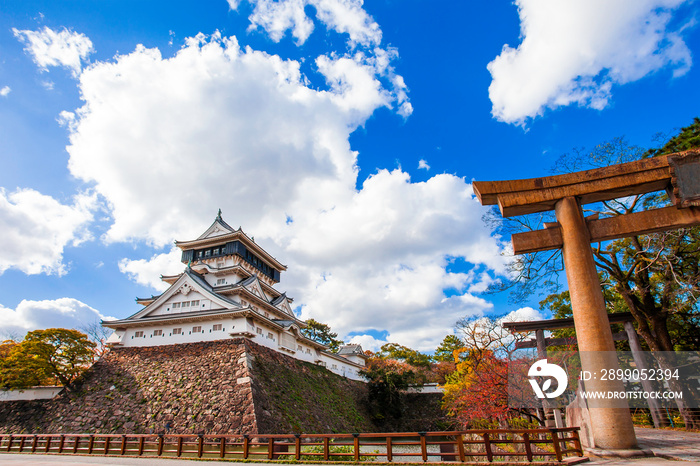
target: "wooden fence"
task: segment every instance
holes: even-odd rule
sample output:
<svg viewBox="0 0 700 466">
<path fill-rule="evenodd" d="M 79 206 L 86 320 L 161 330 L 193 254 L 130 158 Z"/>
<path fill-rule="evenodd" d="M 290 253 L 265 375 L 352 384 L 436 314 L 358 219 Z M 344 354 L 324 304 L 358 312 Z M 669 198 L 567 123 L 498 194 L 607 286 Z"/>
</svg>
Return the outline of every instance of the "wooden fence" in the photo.
<svg viewBox="0 0 700 466">
<path fill-rule="evenodd" d="M 303 461 L 404 462 L 465 462 L 484 461 L 561 462 L 567 455 L 583 456 L 577 428 L 560 428 L 556 429 L 506 430 L 479 430 L 435 432 L 396 433 L 324 434 L 194 435 L 182 434 L 0 434 L 0 452 L 168 457 L 213 458 L 267 460 L 283 459 Z"/>
</svg>

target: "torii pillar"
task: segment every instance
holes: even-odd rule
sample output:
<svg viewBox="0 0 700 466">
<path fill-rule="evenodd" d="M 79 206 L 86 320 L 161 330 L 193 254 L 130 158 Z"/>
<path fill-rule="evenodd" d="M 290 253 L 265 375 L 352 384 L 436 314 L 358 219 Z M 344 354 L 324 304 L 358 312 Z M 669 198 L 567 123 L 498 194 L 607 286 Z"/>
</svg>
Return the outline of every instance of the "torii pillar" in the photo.
<svg viewBox="0 0 700 466">
<path fill-rule="evenodd" d="M 597 374 L 602 368 L 612 369 L 618 367 L 610 325 L 590 243 L 700 224 L 700 197 L 700 150 L 691 150 L 582 172 L 532 179 L 491 182 L 473 182 L 473 190 L 483 205 L 498 205 L 504 217 L 554 210 L 557 218 L 557 225 L 546 225 L 544 230 L 515 234 L 512 238 L 514 253 L 519 254 L 561 248 L 570 292 L 575 327 L 583 369 Z M 595 448 L 614 449 L 634 449 L 637 444 L 629 409 L 625 400 L 599 399 L 590 411 Z M 675 206 L 602 219 L 585 219 L 580 205 L 656 191 L 667 190 Z M 589 380 L 586 391 L 625 391 L 622 381 Z"/>
</svg>

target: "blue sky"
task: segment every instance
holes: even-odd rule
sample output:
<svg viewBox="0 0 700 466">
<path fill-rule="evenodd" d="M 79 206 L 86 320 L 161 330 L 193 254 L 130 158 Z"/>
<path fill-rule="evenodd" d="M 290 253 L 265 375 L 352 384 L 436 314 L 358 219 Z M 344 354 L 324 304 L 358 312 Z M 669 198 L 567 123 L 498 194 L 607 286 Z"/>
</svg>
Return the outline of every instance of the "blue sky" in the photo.
<svg viewBox="0 0 700 466">
<path fill-rule="evenodd" d="M 506 295 L 483 295 L 484 287 L 505 274 L 507 238 L 495 238 L 480 219 L 485 211 L 471 195 L 471 181 L 545 176 L 558 155 L 620 136 L 647 147 L 657 132 L 671 134 L 700 114 L 696 54 L 700 47 L 698 2 L 671 0 L 465 2 L 412 0 L 324 0 L 168 2 L 102 1 L 0 1 L 0 245 L 0 331 L 17 335 L 34 328 L 82 325 L 103 317 L 123 318 L 138 310 L 133 297 L 160 293 L 158 276 L 183 270 L 171 242 L 192 239 L 207 228 L 221 207 L 225 221 L 244 230 L 289 268 L 278 287 L 294 297 L 299 315 L 327 322 L 343 336 L 372 348 L 391 340 L 429 352 L 462 316 L 494 313 L 536 317 L 537 301 L 511 305 Z"/>
</svg>

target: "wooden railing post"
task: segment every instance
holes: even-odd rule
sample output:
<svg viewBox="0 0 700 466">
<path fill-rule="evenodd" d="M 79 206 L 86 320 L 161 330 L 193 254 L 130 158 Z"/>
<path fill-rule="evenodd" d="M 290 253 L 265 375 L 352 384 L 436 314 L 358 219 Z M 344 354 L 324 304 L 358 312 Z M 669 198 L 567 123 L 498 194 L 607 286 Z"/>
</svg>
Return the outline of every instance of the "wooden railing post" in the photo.
<svg viewBox="0 0 700 466">
<path fill-rule="evenodd" d="M 323 442 L 323 449 L 324 461 L 328 461 L 329 459 L 330 452 L 329 443 L 329 439 L 328 437 L 324 437 Z"/>
<path fill-rule="evenodd" d="M 301 438 L 300 434 L 295 434 L 295 458 L 298 462 L 299 461 L 301 456 Z"/>
<path fill-rule="evenodd" d="M 389 435 L 386 439 L 386 443 L 387 459 L 388 462 L 392 462 L 393 458 L 392 439 Z"/>
<path fill-rule="evenodd" d="M 533 459 L 532 449 L 530 441 L 529 435 L 526 431 L 526 433 L 523 433 L 523 438 L 526 455 L 527 458 L 530 462 L 534 460 Z"/>
<path fill-rule="evenodd" d="M 426 432 L 419 432 L 421 449 L 421 453 L 423 462 L 427 462 L 428 458 L 427 451 Z"/>
<path fill-rule="evenodd" d="M 73 452 L 74 454 L 77 453 L 78 448 L 79 446 L 80 436 L 78 435 L 76 435 L 74 439 Z"/>
<path fill-rule="evenodd" d="M 65 439 L 65 435 L 61 433 L 60 438 L 58 452 L 58 453 L 62 453 L 63 451 Z"/>
<path fill-rule="evenodd" d="M 269 438 L 268 441 L 268 460 L 272 460 L 274 455 L 274 440 L 273 438 Z"/>
<path fill-rule="evenodd" d="M 120 453 L 121 455 L 125 455 L 126 449 L 126 435 L 122 435 L 121 438 L 121 444 Z"/>
<path fill-rule="evenodd" d="M 163 452 L 164 444 L 164 435 L 162 434 L 158 434 L 157 452 L 157 456 L 161 456 Z"/>
<path fill-rule="evenodd" d="M 142 456 L 144 451 L 145 437 L 141 436 L 140 438 L 139 436 L 139 443 L 138 456 Z"/>
<path fill-rule="evenodd" d="M 484 433 L 483 435 L 486 454 L 487 455 L 487 459 L 489 462 L 493 462 L 493 454 L 492 452 L 490 439 L 488 433 Z"/>
<path fill-rule="evenodd" d="M 457 435 L 457 444 L 459 456 L 461 462 L 465 462 L 466 458 L 465 453 L 464 443 L 462 434 L 461 433 Z"/>
<path fill-rule="evenodd" d="M 13 436 L 11 433 L 8 437 L 8 442 L 6 450 L 8 452 L 12 451 L 11 450 L 11 448 L 13 440 Z"/>
<path fill-rule="evenodd" d="M 244 435 L 243 438 L 244 438 L 243 445 L 243 457 L 244 459 L 248 459 L 249 453 L 249 440 L 248 435 Z"/>
<path fill-rule="evenodd" d="M 26 438 L 27 437 L 21 437 L 20 441 L 19 452 L 23 452 L 25 442 Z"/>
<path fill-rule="evenodd" d="M 561 445 L 560 444 L 558 435 L 556 431 L 552 430 L 550 430 L 550 432 L 557 461 L 562 461 Z"/>
<path fill-rule="evenodd" d="M 38 436 L 35 434 L 33 437 L 32 449 L 31 450 L 33 454 L 36 450 L 38 445 Z"/>
<path fill-rule="evenodd" d="M 179 436 L 177 442 L 177 451 L 176 453 L 177 457 L 180 457 L 182 453 L 183 441 L 183 437 L 181 436 Z"/>
<path fill-rule="evenodd" d="M 106 438 L 105 436 L 104 454 L 104 455 L 108 455 L 109 453 L 109 449 L 111 441 L 111 437 L 107 436 Z"/>
<path fill-rule="evenodd" d="M 226 437 L 221 437 L 220 442 L 220 458 L 224 458 L 226 453 Z"/>
<path fill-rule="evenodd" d="M 198 439 L 198 456 L 200 459 L 203 455 L 203 453 L 204 439 L 203 434 L 199 434 Z"/>
<path fill-rule="evenodd" d="M 354 461 L 358 462 L 360 458 L 360 450 L 359 433 L 353 433 L 354 441 Z"/>
<path fill-rule="evenodd" d="M 92 454 L 94 445 L 94 436 L 91 434 L 89 437 L 88 454 Z"/>
<path fill-rule="evenodd" d="M 51 444 L 52 436 L 47 436 L 46 440 L 45 451 L 45 452 L 49 452 Z"/>
<path fill-rule="evenodd" d="M 581 444 L 579 433 L 578 429 L 572 431 L 574 444 L 577 451 L 579 457 L 580 457 L 584 456 L 583 451 Z"/>
</svg>

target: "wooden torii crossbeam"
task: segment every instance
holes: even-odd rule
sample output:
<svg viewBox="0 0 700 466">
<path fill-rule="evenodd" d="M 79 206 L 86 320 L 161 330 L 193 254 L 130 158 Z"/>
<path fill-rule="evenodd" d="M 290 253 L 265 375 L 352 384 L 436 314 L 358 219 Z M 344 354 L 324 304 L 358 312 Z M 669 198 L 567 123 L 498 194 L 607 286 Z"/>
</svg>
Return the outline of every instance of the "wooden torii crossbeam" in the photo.
<svg viewBox="0 0 700 466">
<path fill-rule="evenodd" d="M 515 254 L 561 248 L 566 271 L 578 344 L 583 368 L 590 371 L 617 367 L 614 344 L 601 287 L 590 243 L 696 225 L 700 224 L 700 148 L 680 153 L 659 156 L 607 167 L 561 175 L 530 179 L 473 183 L 474 192 L 483 205 L 498 205 L 503 216 L 508 217 L 554 210 L 558 222 L 544 225 L 546 229 L 512 235 Z M 602 400 L 599 409 L 591 410 L 591 421 L 596 447 L 612 449 L 634 448 L 637 443 L 627 405 L 613 400 Z M 581 205 L 652 192 L 666 190 L 674 205 L 670 207 L 600 219 L 592 217 L 585 220 Z M 624 389 L 621 381 L 595 381 L 588 386 L 590 390 L 603 392 L 618 392 Z"/>
</svg>

